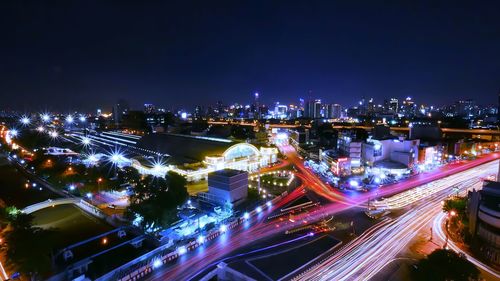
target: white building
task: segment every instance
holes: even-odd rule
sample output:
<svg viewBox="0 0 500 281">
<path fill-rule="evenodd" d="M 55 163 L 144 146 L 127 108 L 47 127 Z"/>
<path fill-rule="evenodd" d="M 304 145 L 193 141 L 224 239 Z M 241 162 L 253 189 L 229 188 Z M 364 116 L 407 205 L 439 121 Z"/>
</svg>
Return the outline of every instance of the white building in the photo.
<svg viewBox="0 0 500 281">
<path fill-rule="evenodd" d="M 410 167 L 418 161 L 418 149 L 420 141 L 418 140 L 408 140 L 400 138 L 401 139 L 388 139 L 380 140 L 370 139 L 365 143 L 363 143 L 363 160 L 365 165 L 374 166 L 377 162 L 384 161 L 393 161 L 405 165 L 406 167 Z"/>
</svg>

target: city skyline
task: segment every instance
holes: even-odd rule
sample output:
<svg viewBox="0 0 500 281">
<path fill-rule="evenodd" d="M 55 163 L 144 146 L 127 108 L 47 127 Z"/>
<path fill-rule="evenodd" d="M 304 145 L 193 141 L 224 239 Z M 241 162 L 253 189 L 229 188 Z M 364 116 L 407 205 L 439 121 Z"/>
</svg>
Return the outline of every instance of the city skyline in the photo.
<svg viewBox="0 0 500 281">
<path fill-rule="evenodd" d="M 359 7 L 346 3 L 322 3 L 282 5 L 278 2 L 228 3 L 224 5 L 177 3 L 147 4 L 138 9 L 134 4 L 117 5 L 95 2 L 85 5 L 72 4 L 43 6 L 35 4 L 2 4 L 2 32 L 6 38 L 0 49 L 5 56 L 0 71 L 3 80 L 0 86 L 1 94 L 13 98 L 3 103 L 5 107 L 21 110 L 33 108 L 92 110 L 95 104 L 113 104 L 120 98 L 128 99 L 133 107 L 147 102 L 174 107 L 189 107 L 212 104 L 218 100 L 241 102 L 250 99 L 253 92 L 261 93 L 263 103 L 270 104 L 277 100 L 289 103 L 299 98 L 310 99 L 318 98 L 348 106 L 364 96 L 383 102 L 383 98 L 411 96 L 425 104 L 445 104 L 460 99 L 473 98 L 487 104 L 496 102 L 498 90 L 500 39 L 491 35 L 498 32 L 500 25 L 496 19 L 498 3 L 469 6 L 458 4 L 452 7 L 442 4 L 418 4 L 396 3 L 384 6 L 371 3 Z M 97 10 L 91 18 L 86 15 Z"/>
</svg>

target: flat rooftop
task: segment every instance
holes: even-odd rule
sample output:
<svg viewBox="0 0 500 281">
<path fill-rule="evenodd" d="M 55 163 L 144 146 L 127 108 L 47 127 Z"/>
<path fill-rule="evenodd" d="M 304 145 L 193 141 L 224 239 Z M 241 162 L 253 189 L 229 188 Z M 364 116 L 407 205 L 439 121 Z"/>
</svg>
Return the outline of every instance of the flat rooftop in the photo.
<svg viewBox="0 0 500 281">
<path fill-rule="evenodd" d="M 222 170 L 214 171 L 214 172 L 210 174 L 213 174 L 228 177 L 232 177 L 240 174 L 247 173 L 247 172 L 239 170 L 229 169 L 224 169 Z"/>
</svg>

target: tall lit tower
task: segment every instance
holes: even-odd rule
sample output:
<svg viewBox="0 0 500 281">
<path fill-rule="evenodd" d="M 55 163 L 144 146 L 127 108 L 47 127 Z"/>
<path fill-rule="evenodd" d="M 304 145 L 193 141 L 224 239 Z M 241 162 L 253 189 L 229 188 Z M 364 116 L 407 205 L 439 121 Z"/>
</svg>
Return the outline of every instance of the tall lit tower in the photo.
<svg viewBox="0 0 500 281">
<path fill-rule="evenodd" d="M 259 98 L 259 94 L 260 93 L 256 92 L 254 94 L 254 104 L 255 116 L 257 116 L 257 119 L 260 119 L 260 109 Z"/>
</svg>

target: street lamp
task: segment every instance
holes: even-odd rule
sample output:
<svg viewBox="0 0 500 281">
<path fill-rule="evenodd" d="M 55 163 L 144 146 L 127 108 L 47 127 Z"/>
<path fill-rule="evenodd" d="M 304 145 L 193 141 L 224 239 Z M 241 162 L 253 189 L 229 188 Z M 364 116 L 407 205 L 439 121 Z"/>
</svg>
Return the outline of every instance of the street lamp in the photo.
<svg viewBox="0 0 500 281">
<path fill-rule="evenodd" d="M 12 129 L 9 131 L 9 135 L 12 137 L 17 137 L 18 135 L 18 131 L 16 129 Z"/>
<path fill-rule="evenodd" d="M 22 116 L 20 120 L 21 123 L 25 126 L 29 125 L 30 123 L 30 118 L 26 116 Z"/>
<path fill-rule="evenodd" d="M 58 132 L 56 131 L 50 131 L 49 134 L 50 137 L 54 139 L 56 139 L 58 136 Z"/>
<path fill-rule="evenodd" d="M 41 114 L 41 120 L 44 122 L 49 122 L 50 120 L 50 115 L 46 113 L 42 113 L 44 114 Z"/>
<path fill-rule="evenodd" d="M 74 121 L 74 119 L 72 115 L 68 115 L 65 120 L 68 124 L 72 124 Z"/>
<path fill-rule="evenodd" d="M 98 178 L 97 180 L 98 188 L 98 192 L 100 192 L 100 185 L 103 180 L 102 178 Z"/>
<path fill-rule="evenodd" d="M 90 138 L 86 137 L 83 137 L 82 140 L 82 144 L 85 146 L 89 146 L 91 142 Z"/>
</svg>

